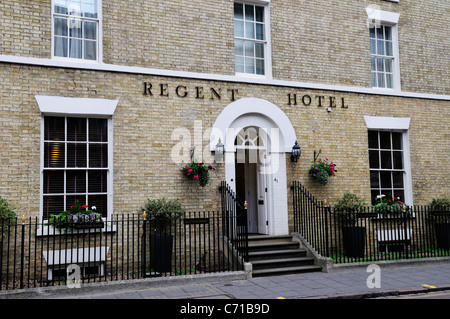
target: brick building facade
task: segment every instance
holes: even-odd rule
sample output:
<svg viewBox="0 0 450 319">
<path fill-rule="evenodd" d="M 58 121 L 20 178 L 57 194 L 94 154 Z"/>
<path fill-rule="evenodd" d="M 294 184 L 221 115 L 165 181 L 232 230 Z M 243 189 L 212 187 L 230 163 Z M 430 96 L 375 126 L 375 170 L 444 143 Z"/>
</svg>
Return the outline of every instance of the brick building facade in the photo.
<svg viewBox="0 0 450 319">
<path fill-rule="evenodd" d="M 435 197 L 448 196 L 450 93 L 449 32 L 443 27 L 450 13 L 450 3 L 439 1 L 418 2 L 394 1 L 289 1 L 285 0 L 223 1 L 150 1 L 91 0 L 73 1 L 53 0 L 49 1 L 4 1 L 0 4 L 2 37 L 0 46 L 1 102 L 0 195 L 8 199 L 21 215 L 38 216 L 42 220 L 67 207 L 76 197 L 98 207 L 104 215 L 138 212 L 147 198 L 178 198 L 188 210 L 218 210 L 220 206 L 218 188 L 223 179 L 249 202 L 250 224 L 252 232 L 276 234 L 289 232 L 290 183 L 299 179 L 316 197 L 333 203 L 346 192 L 354 192 L 370 203 L 377 194 L 391 192 L 410 205 L 426 205 Z M 327 157 L 337 165 L 338 172 L 327 185 L 318 185 L 307 173 L 318 150 L 321 158 Z M 180 169 L 191 157 L 214 167 L 209 185 L 201 187 L 181 174 Z M 295 140 L 301 146 L 301 155 L 297 162 L 290 160 Z M 225 146 L 223 158 L 214 158 L 219 137 Z"/>
</svg>

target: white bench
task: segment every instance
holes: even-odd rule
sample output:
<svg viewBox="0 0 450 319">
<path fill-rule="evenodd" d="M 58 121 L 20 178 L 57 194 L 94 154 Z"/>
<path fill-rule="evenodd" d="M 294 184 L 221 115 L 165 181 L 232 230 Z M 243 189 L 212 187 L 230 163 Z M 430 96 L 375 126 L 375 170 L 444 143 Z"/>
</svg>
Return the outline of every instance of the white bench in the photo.
<svg viewBox="0 0 450 319">
<path fill-rule="evenodd" d="M 64 272 L 64 277 L 67 266 L 71 264 L 76 264 L 80 266 L 82 275 L 84 275 L 87 267 L 97 267 L 97 275 L 100 276 L 104 275 L 104 265 L 109 249 L 106 245 L 102 247 L 94 247 L 73 249 L 61 250 L 55 250 L 43 251 L 44 258 L 47 264 L 48 274 L 48 280 L 52 280 L 56 277 L 60 277 Z M 54 272 L 59 274 L 58 276 L 54 276 Z"/>
<path fill-rule="evenodd" d="M 397 251 L 401 246 L 403 250 L 410 244 L 412 233 L 412 229 L 388 229 L 384 230 L 376 231 L 377 239 L 379 247 L 379 251 L 389 252 L 390 251 Z"/>
</svg>

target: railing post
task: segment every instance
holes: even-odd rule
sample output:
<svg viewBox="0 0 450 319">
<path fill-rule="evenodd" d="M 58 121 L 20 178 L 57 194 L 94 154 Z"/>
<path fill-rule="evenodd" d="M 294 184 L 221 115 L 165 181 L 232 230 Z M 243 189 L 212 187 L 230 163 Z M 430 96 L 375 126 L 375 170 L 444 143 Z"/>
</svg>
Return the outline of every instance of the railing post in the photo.
<svg viewBox="0 0 450 319">
<path fill-rule="evenodd" d="M 25 215 L 22 216 L 22 221 L 21 248 L 21 259 L 20 264 L 21 262 L 20 269 L 20 289 L 23 289 L 24 267 L 25 258 L 24 254 L 25 244 Z"/>
<path fill-rule="evenodd" d="M 247 262 L 248 260 L 248 228 L 247 211 L 248 205 L 246 200 L 244 203 L 244 218 L 245 222 L 244 227 L 245 232 L 244 237 L 244 261 Z"/>
<path fill-rule="evenodd" d="M 142 271 L 142 275 L 144 279 L 146 275 L 146 239 L 147 241 L 146 234 L 146 213 L 147 212 L 143 211 L 143 248 L 143 252 Z"/>
</svg>

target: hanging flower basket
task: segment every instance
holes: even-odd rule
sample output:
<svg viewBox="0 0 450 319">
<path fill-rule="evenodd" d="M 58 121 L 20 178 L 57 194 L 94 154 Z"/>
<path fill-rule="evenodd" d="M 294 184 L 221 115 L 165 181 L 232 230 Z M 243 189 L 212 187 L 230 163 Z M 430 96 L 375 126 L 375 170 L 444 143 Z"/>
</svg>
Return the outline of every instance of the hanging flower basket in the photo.
<svg viewBox="0 0 450 319">
<path fill-rule="evenodd" d="M 195 181 L 198 181 L 201 187 L 205 187 L 209 183 L 210 179 L 210 171 L 215 169 L 211 166 L 212 165 L 207 166 L 203 163 L 200 163 L 192 161 L 192 162 L 181 168 L 181 171 L 184 176 Z"/>
<path fill-rule="evenodd" d="M 313 177 L 318 182 L 322 185 L 326 185 L 329 181 L 329 177 L 335 176 L 335 174 L 337 171 L 336 166 L 333 162 L 329 163 L 327 158 L 323 159 L 318 159 L 317 161 L 313 162 L 309 170 L 309 176 Z"/>
</svg>

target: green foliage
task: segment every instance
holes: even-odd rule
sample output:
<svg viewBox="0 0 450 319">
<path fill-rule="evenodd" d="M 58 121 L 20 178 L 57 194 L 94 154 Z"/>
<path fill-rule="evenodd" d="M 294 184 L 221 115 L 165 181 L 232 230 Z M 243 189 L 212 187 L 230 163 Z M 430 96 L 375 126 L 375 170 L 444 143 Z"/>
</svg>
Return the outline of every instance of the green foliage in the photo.
<svg viewBox="0 0 450 319">
<path fill-rule="evenodd" d="M 210 179 L 210 175 L 209 171 L 214 169 L 211 165 L 207 166 L 203 163 L 200 163 L 193 161 L 192 162 L 182 168 L 181 169 L 182 174 L 187 177 L 191 179 L 198 180 L 199 183 L 201 187 L 205 187 L 209 183 Z"/>
<path fill-rule="evenodd" d="M 373 206 L 373 210 L 377 213 L 385 216 L 389 214 L 399 214 L 403 212 L 403 211 L 407 212 L 409 211 L 409 207 L 408 207 L 398 198 L 392 197 L 392 193 L 387 196 L 383 195 L 379 196 L 376 202 Z"/>
<path fill-rule="evenodd" d="M 336 164 L 332 163 L 334 162 L 328 163 L 328 158 L 323 159 L 325 160 L 319 159 L 315 162 L 313 162 L 309 170 L 309 176 L 313 177 L 315 179 L 322 185 L 324 185 L 328 183 L 329 177 L 334 176 L 337 171 L 336 166 Z"/>
<path fill-rule="evenodd" d="M 0 196 L 0 234 L 5 234 L 8 230 L 8 225 L 14 223 L 17 216 L 15 212 L 14 213 L 14 209 L 8 202 L 8 201 Z"/>
<path fill-rule="evenodd" d="M 155 200 L 148 199 L 144 206 L 140 209 L 146 212 L 147 218 L 152 219 L 178 219 L 182 217 L 185 211 L 182 207 L 181 203 L 177 200 L 170 200 L 168 201 L 164 198 L 160 199 L 153 199 Z"/>
<path fill-rule="evenodd" d="M 63 211 L 57 215 L 52 215 L 49 219 L 48 223 L 53 226 L 59 229 L 68 228 L 78 225 L 82 224 L 86 225 L 91 224 L 98 223 L 102 222 L 102 218 L 101 214 L 94 212 L 96 206 L 92 206 L 92 209 L 88 209 L 88 205 L 80 205 L 79 201 L 77 200 L 74 205 L 71 206 L 69 210 Z"/>
<path fill-rule="evenodd" d="M 341 223 L 354 225 L 356 223 L 357 219 L 356 213 L 364 212 L 364 208 L 368 205 L 362 198 L 355 194 L 351 193 L 345 193 L 341 199 L 336 203 L 334 207 L 335 209 L 335 213 Z"/>
<path fill-rule="evenodd" d="M 450 210 L 450 198 L 442 197 L 440 198 L 433 198 L 430 204 L 431 208 L 433 209 L 437 209 L 446 210 L 446 211 Z"/>
</svg>

